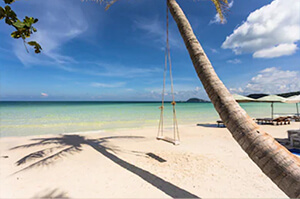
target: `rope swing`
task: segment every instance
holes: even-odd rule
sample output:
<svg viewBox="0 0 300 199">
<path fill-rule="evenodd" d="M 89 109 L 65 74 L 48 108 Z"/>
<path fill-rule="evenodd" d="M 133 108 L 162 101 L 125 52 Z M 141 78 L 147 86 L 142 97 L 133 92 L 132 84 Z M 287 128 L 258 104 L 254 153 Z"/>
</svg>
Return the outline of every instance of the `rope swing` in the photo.
<svg viewBox="0 0 300 199">
<path fill-rule="evenodd" d="M 173 87 L 172 67 L 170 54 L 169 35 L 169 10 L 167 5 L 166 14 L 166 41 L 165 58 L 165 62 L 163 78 L 162 102 L 162 105 L 159 107 L 161 110 L 159 125 L 158 129 L 157 140 L 161 140 L 172 143 L 175 145 L 179 145 L 180 141 L 179 136 L 178 126 L 177 122 L 175 106 L 176 105 Z M 171 102 L 173 110 L 173 138 L 168 137 L 164 136 L 164 117 L 163 119 L 164 113 L 164 101 L 165 91 L 166 75 L 168 68 L 168 62 L 169 64 L 169 70 L 171 86 L 172 102 Z"/>
</svg>

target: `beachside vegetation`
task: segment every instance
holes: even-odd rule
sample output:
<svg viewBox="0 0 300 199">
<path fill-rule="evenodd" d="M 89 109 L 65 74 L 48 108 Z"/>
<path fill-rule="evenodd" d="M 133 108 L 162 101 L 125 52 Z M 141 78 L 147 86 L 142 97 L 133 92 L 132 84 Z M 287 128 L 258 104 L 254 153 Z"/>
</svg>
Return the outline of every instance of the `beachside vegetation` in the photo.
<svg viewBox="0 0 300 199">
<path fill-rule="evenodd" d="M 7 4 L 4 8 L 0 6 L 0 20 L 4 20 L 7 25 L 14 27 L 15 31 L 11 32 L 11 37 L 17 39 L 22 39 L 26 50 L 29 52 L 26 45 L 32 46 L 34 49 L 35 53 L 40 53 L 42 49 L 41 45 L 37 42 L 35 41 L 31 41 L 27 42 L 26 39 L 30 37 L 33 33 L 37 31 L 37 29 L 33 27 L 33 24 L 37 23 L 39 19 L 35 18 L 26 16 L 25 17 L 22 22 L 19 18 L 18 18 L 16 13 L 12 10 L 9 4 L 10 4 L 16 1 L 14 0 L 4 0 L 4 3 Z"/>
</svg>

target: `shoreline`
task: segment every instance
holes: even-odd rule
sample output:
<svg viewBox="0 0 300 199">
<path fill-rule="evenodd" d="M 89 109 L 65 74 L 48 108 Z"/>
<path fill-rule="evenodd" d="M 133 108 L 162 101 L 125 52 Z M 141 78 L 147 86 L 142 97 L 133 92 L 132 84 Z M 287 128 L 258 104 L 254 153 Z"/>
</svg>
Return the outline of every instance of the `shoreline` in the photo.
<svg viewBox="0 0 300 199">
<path fill-rule="evenodd" d="M 9 136 L 2 136 L 0 133 L 0 139 L 4 138 L 13 137 L 22 137 L 35 136 L 46 135 L 44 136 L 52 135 L 71 134 L 91 133 L 96 132 L 104 131 L 105 132 L 124 131 L 129 130 L 135 130 L 147 128 L 157 128 L 156 130 L 158 130 L 158 128 L 159 121 L 157 121 L 157 126 L 149 125 L 140 126 L 136 127 L 122 127 L 110 128 L 94 130 L 81 131 L 67 132 L 55 134 L 53 133 L 39 134 L 27 135 Z M 205 122 L 196 124 L 191 122 L 191 123 L 178 124 L 179 130 L 182 128 L 189 126 L 197 126 L 198 124 L 202 124 L 204 125 L 209 124 L 207 125 L 212 125 L 216 124 L 217 125 L 216 121 L 212 121 L 210 122 Z M 172 126 L 168 125 L 166 128 L 170 128 Z"/>
<path fill-rule="evenodd" d="M 0 138 L 0 198 L 40 198 L 44 197 L 87 198 L 154 198 L 185 197 L 195 196 L 199 197 L 228 198 L 288 198 L 270 179 L 269 180 L 241 149 L 226 128 L 220 128 L 212 126 L 183 125 L 180 132 L 181 144 L 177 146 L 155 139 L 157 131 L 156 126 L 139 129 L 132 129 L 108 131 L 100 131 L 69 133 L 61 135 L 48 135 L 13 137 Z M 288 136 L 285 130 L 299 128 L 299 123 L 294 122 L 290 125 L 272 126 L 264 125 L 260 127 L 276 138 L 284 138 Z"/>
</svg>

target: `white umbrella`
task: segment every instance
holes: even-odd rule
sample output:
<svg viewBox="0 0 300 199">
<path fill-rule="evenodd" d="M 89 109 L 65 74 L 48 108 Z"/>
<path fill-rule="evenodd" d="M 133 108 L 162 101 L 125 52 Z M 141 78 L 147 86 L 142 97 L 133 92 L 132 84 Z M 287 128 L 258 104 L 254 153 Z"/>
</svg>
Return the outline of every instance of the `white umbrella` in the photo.
<svg viewBox="0 0 300 199">
<path fill-rule="evenodd" d="M 237 102 L 248 102 L 257 101 L 255 99 L 251 98 L 236 94 L 234 94 L 232 95 Z"/>
<path fill-rule="evenodd" d="M 288 103 L 299 103 L 300 101 L 300 95 L 295 95 L 297 96 L 293 96 L 286 98 L 287 99 L 283 102 Z"/>
<path fill-rule="evenodd" d="M 300 95 L 295 95 L 297 96 L 293 96 L 286 98 L 287 99 L 283 102 L 288 103 L 295 103 L 296 105 L 297 112 L 297 116 L 299 116 L 299 111 L 298 104 L 300 101 Z"/>
<path fill-rule="evenodd" d="M 281 97 L 276 95 L 270 95 L 256 99 L 256 101 L 261 102 L 271 102 L 271 117 L 273 120 L 273 103 L 276 102 L 285 102 L 286 98 Z"/>
<path fill-rule="evenodd" d="M 287 99 L 276 95 L 267 95 L 269 96 L 265 96 L 257 99 L 257 101 L 262 102 L 283 102 Z"/>
</svg>

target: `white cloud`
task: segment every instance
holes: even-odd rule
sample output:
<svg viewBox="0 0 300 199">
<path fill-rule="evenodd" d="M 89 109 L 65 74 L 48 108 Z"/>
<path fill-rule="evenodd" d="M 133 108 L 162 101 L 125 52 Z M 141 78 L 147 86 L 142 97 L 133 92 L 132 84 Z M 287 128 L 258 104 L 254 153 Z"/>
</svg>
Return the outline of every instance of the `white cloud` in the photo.
<svg viewBox="0 0 300 199">
<path fill-rule="evenodd" d="M 271 67 L 265 69 L 261 71 L 255 76 L 251 78 L 251 79 L 244 88 L 231 88 L 231 91 L 237 93 L 249 94 L 252 93 L 262 93 L 273 94 L 289 92 L 295 91 L 299 91 L 300 89 L 300 76 L 299 71 L 280 70 L 279 68 L 275 67 Z"/>
<path fill-rule="evenodd" d="M 46 93 L 43 93 L 42 91 L 41 96 L 43 97 L 47 97 L 50 96 Z"/>
<path fill-rule="evenodd" d="M 160 45 L 161 49 L 165 50 L 166 40 L 166 34 L 165 21 L 161 21 L 158 17 L 154 17 L 156 18 L 150 19 L 141 18 L 135 21 L 134 26 L 136 28 L 141 30 L 145 32 L 144 37 L 148 38 L 147 39 L 146 41 L 150 41 L 148 40 L 150 39 L 156 43 L 162 44 Z M 173 30 L 171 24 L 169 24 L 169 42 L 171 47 L 181 48 L 183 45 L 182 39 L 178 37 L 178 33 L 174 31 Z"/>
<path fill-rule="evenodd" d="M 244 90 L 240 87 L 238 88 L 229 88 L 230 93 L 235 94 L 243 94 L 244 92 Z"/>
<path fill-rule="evenodd" d="M 218 53 L 218 50 L 213 48 L 210 49 L 212 53 Z"/>
<path fill-rule="evenodd" d="M 196 91 L 200 91 L 202 89 L 200 87 L 196 87 L 195 90 Z"/>
<path fill-rule="evenodd" d="M 259 58 L 270 58 L 293 54 L 297 50 L 296 42 L 300 40 L 300 0 L 274 0 L 273 2 L 251 13 L 243 24 L 236 28 L 231 35 L 226 37 L 226 39 L 222 45 L 222 48 L 227 49 L 232 49 L 236 54 L 247 53 L 254 53 L 252 57 Z"/>
<path fill-rule="evenodd" d="M 103 83 L 95 82 L 90 84 L 92 85 L 90 86 L 94 87 L 109 88 L 115 88 L 124 86 L 126 83 L 124 82 L 108 83 Z"/>
<path fill-rule="evenodd" d="M 14 51 L 16 55 L 19 59 L 24 65 L 44 65 L 42 64 L 51 65 L 62 65 L 66 63 L 76 63 L 76 61 L 71 57 L 60 53 L 60 47 L 64 44 L 69 41 L 86 31 L 88 27 L 87 23 L 88 24 L 80 5 L 69 1 L 61 1 L 55 0 L 51 1 L 42 1 L 44 2 L 37 1 L 31 2 L 34 11 L 33 15 L 38 18 L 39 18 L 39 22 L 35 25 L 38 31 L 31 36 L 27 41 L 34 40 L 40 43 L 43 49 L 41 54 L 36 54 L 32 52 L 28 53 L 25 51 L 24 46 L 17 41 L 14 47 Z"/>
<path fill-rule="evenodd" d="M 227 21 L 225 17 L 222 22 L 220 16 L 217 12 L 216 15 L 215 14 L 214 19 L 210 20 L 209 24 L 223 24 L 227 23 Z M 233 6 L 234 2 L 233 0 L 230 2 L 229 1 L 228 7 L 229 9 Z"/>
<path fill-rule="evenodd" d="M 243 62 L 239 59 L 233 59 L 231 60 L 227 60 L 227 63 L 235 64 L 239 64 Z"/>
<path fill-rule="evenodd" d="M 280 44 L 280 45 L 266 49 L 259 50 L 254 53 L 253 56 L 255 58 L 269 58 L 278 57 L 286 55 L 290 55 L 296 52 L 297 48 L 298 49 L 296 44 Z"/>
<path fill-rule="evenodd" d="M 163 72 L 162 71 L 162 69 L 155 66 L 150 65 L 147 67 L 141 68 L 143 67 L 127 66 L 122 64 L 114 63 L 94 62 L 87 62 L 86 65 L 89 65 L 88 69 L 84 69 L 80 68 L 77 72 L 86 74 L 90 75 L 108 77 L 122 77 L 127 78 L 140 77 L 144 77 L 149 76 Z"/>
<path fill-rule="evenodd" d="M 189 99 L 194 97 L 203 99 L 208 100 L 208 97 L 203 87 L 195 87 L 191 85 L 179 84 L 175 84 L 174 87 L 174 92 L 175 100 L 178 101 L 185 101 Z M 157 87 L 155 88 L 147 88 L 145 89 L 146 93 L 144 94 L 149 95 L 149 99 L 156 100 L 161 100 L 162 90 L 162 88 Z M 172 100 L 172 94 L 169 88 L 170 88 L 170 85 L 166 85 L 165 96 L 165 100 L 169 100 L 168 101 Z"/>
</svg>

